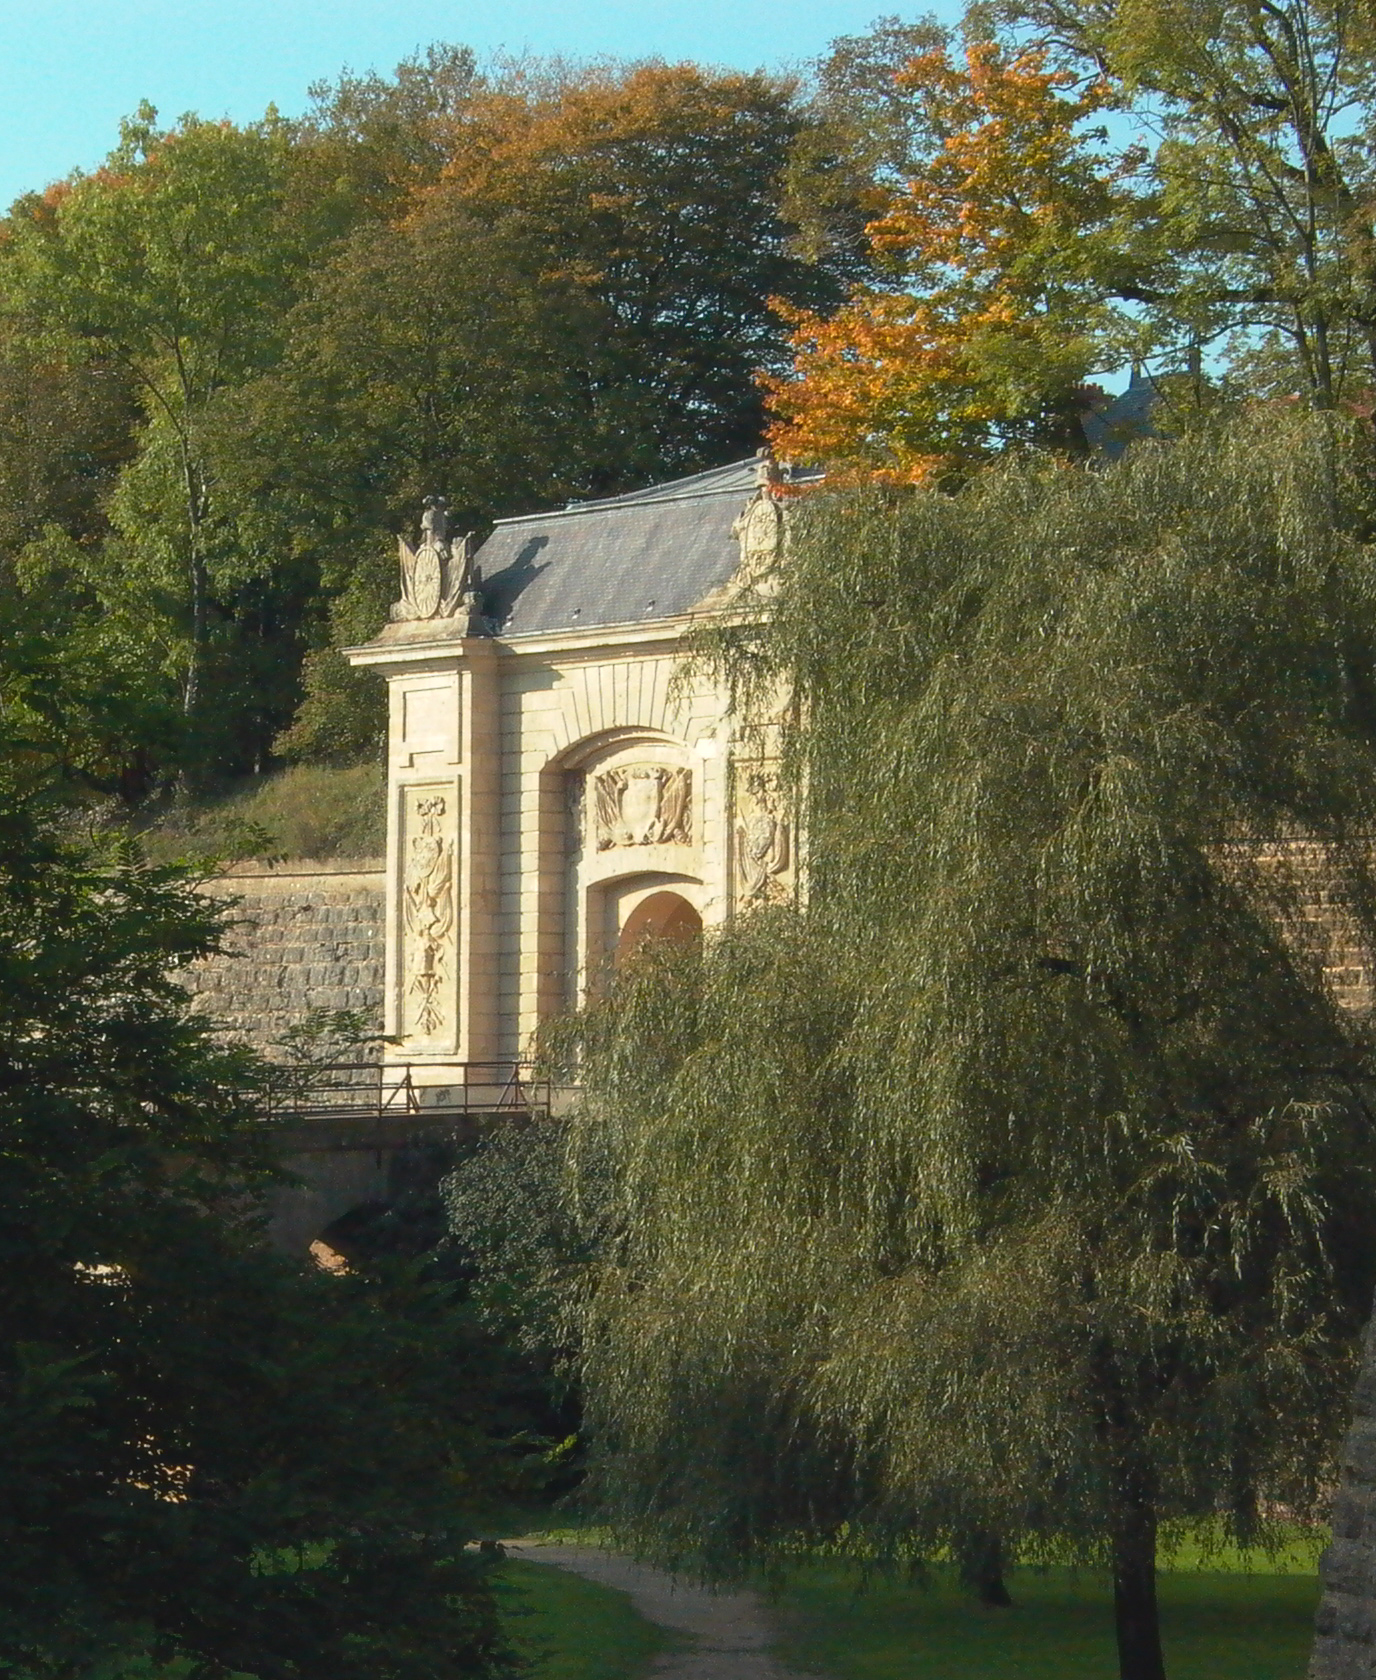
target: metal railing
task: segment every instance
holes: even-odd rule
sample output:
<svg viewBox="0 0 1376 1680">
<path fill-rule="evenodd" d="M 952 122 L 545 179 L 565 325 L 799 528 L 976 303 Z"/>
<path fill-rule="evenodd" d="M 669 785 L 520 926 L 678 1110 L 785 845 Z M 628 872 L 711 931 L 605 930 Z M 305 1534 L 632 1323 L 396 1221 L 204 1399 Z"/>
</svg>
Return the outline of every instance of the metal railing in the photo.
<svg viewBox="0 0 1376 1680">
<path fill-rule="evenodd" d="M 423 1122 L 473 1115 L 550 1113 L 555 1089 L 549 1077 L 537 1075 L 533 1063 L 507 1060 L 490 1062 L 352 1063 L 277 1066 L 269 1070 L 261 1092 L 263 1119 L 277 1123 L 318 1119 L 357 1119 L 390 1120 L 413 1117 Z"/>
</svg>

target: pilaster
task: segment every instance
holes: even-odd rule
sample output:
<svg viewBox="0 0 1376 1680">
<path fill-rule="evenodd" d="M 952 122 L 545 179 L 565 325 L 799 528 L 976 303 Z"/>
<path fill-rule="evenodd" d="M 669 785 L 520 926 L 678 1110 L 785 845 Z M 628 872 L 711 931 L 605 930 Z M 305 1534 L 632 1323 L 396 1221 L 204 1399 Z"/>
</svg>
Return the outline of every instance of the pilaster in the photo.
<svg viewBox="0 0 1376 1680">
<path fill-rule="evenodd" d="M 497 649 L 489 639 L 468 638 L 459 671 L 463 691 L 460 712 L 460 744 L 463 769 L 460 784 L 460 813 L 466 844 L 459 861 L 460 903 L 466 913 L 460 921 L 458 945 L 459 997 L 459 1059 L 479 1062 L 493 1060 L 499 1055 L 499 942 L 501 782 L 500 673 Z"/>
<path fill-rule="evenodd" d="M 488 638 L 468 637 L 439 643 L 431 650 L 409 648 L 404 661 L 389 665 L 387 939 L 384 1060 L 411 1063 L 490 1060 L 497 1055 L 496 984 L 500 765 L 498 660 Z"/>
</svg>

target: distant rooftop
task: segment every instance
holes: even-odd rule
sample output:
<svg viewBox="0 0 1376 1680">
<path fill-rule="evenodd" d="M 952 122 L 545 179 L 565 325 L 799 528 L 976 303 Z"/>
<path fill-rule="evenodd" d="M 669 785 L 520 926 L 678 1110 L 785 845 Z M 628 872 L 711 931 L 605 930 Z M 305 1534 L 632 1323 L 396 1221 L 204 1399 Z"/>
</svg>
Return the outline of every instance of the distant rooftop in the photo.
<svg viewBox="0 0 1376 1680">
<path fill-rule="evenodd" d="M 1121 393 L 1097 408 L 1090 409 L 1082 418 L 1081 424 L 1090 446 L 1111 461 L 1120 459 L 1130 444 L 1140 438 L 1156 435 L 1152 423 L 1152 411 L 1160 396 L 1152 379 L 1134 366 L 1128 387 Z"/>
</svg>

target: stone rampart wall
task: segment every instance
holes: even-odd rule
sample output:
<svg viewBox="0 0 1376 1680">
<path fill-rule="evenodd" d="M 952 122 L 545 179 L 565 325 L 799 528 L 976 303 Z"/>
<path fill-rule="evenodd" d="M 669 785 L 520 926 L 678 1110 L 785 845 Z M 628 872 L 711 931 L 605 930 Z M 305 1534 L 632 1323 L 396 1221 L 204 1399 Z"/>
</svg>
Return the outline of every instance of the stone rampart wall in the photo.
<svg viewBox="0 0 1376 1680">
<path fill-rule="evenodd" d="M 1353 905 L 1358 889 L 1341 854 L 1306 841 L 1263 847 L 1247 854 L 1248 867 L 1260 866 L 1261 871 L 1283 872 L 1283 885 L 1290 907 L 1284 918 L 1284 931 L 1292 946 L 1316 964 L 1328 989 L 1339 1004 L 1356 1015 L 1370 1017 L 1376 1013 L 1376 955 L 1365 947 Z"/>
<path fill-rule="evenodd" d="M 303 861 L 277 866 L 241 865 L 206 885 L 205 891 L 237 902 L 225 953 L 195 966 L 186 977 L 199 1006 L 229 1032 L 271 1055 L 287 1030 L 321 1009 L 360 1011 L 372 1032 L 381 1032 L 384 968 L 384 865 L 380 859 L 320 862 Z"/>
<path fill-rule="evenodd" d="M 1332 1512 L 1332 1537 L 1321 1566 L 1323 1589 L 1309 1674 L 1310 1680 L 1370 1680 L 1376 1668 L 1376 1534 L 1376 1323 L 1374 1319 L 1366 1333 L 1363 1363 L 1354 1398 L 1354 1418 L 1341 1455 L 1339 1485 Z"/>
</svg>

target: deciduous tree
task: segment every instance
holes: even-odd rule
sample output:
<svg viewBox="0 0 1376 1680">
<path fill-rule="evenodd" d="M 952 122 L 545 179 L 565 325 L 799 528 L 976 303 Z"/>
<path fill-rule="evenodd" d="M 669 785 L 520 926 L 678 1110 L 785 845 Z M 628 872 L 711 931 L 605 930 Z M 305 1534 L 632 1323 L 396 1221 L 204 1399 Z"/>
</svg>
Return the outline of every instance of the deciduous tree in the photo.
<svg viewBox="0 0 1376 1680">
<path fill-rule="evenodd" d="M 958 64 L 944 43 L 918 53 L 895 76 L 905 99 L 880 108 L 879 156 L 890 179 L 900 151 L 909 179 L 867 229 L 882 279 L 858 288 L 834 315 L 791 311 L 797 360 L 792 373 L 769 381 L 775 449 L 792 459 L 821 460 L 902 481 L 969 466 L 1014 441 L 1077 445 L 1083 381 L 1105 359 L 1107 338 L 1126 327 L 1110 305 L 1116 281 L 1130 265 L 1138 205 L 1130 181 L 1141 154 L 1108 147 L 1104 129 L 1088 125 L 1110 99 L 1105 82 L 1080 83 L 1037 48 L 1009 49 L 979 40 Z"/>
<path fill-rule="evenodd" d="M 1175 257 L 1168 283 L 1142 283 L 1125 293 L 1141 302 L 1157 350 L 1178 368 L 1197 365 L 1202 350 L 1236 371 L 1248 388 L 1300 392 L 1323 408 L 1361 394 L 1376 376 L 1376 188 L 1370 141 L 1376 109 L 1376 36 L 1368 10 L 1343 0 L 1232 0 L 1216 5 L 1030 0 L 1004 7 L 1005 15 L 1032 29 L 1074 74 L 1109 77 L 1118 102 L 1153 130 L 1162 240 Z"/>
<path fill-rule="evenodd" d="M 755 370 L 780 365 L 784 339 L 768 300 L 779 296 L 795 307 L 824 307 L 839 295 L 826 265 L 806 262 L 794 250 L 781 208 L 790 150 L 807 120 L 788 85 L 761 75 L 715 74 L 691 65 L 648 64 L 610 72 L 592 69 L 545 85 L 499 87 L 466 105 L 454 130 L 453 157 L 433 200 L 516 226 L 541 249 L 548 274 L 582 289 L 599 316 L 599 354 L 584 365 L 585 398 L 601 458 L 590 461 L 589 489 L 614 489 L 748 453 L 763 422 Z"/>
<path fill-rule="evenodd" d="M 210 441 L 212 411 L 221 394 L 272 363 L 280 352 L 285 316 L 308 262 L 337 229 L 335 208 L 328 201 L 303 204 L 291 196 L 291 130 L 273 117 L 248 129 L 187 119 L 175 130 L 158 130 L 152 109 L 144 107 L 103 169 L 21 201 L 10 216 L 0 273 L 0 288 L 11 315 L 64 341 L 76 341 L 125 380 L 143 408 L 144 426 L 137 457 L 122 474 L 110 507 L 115 536 L 102 550 L 105 592 L 130 596 L 164 633 L 187 715 L 195 717 L 216 619 L 234 618 L 216 598 L 270 574 L 278 558 L 252 552 L 225 521 L 216 499 L 216 467 Z"/>
<path fill-rule="evenodd" d="M 64 839 L 48 822 L 53 756 L 36 752 L 29 717 L 16 718 L 9 687 L 0 691 L 0 1371 L 0 1529 L 7 1561 L 0 1589 L 0 1662 L 22 1674 L 205 1672 L 368 1680 L 507 1673 L 509 1666 L 482 1559 L 467 1549 L 475 1500 L 496 1484 L 490 1353 L 447 1291 L 403 1273 L 326 1279 L 270 1252 L 263 1241 L 261 1198 L 278 1177 L 251 1096 L 256 1071 L 246 1054 L 220 1044 L 192 1008 L 176 972 L 216 945 L 220 913 L 176 870 L 147 868 L 123 842 Z"/>
</svg>

